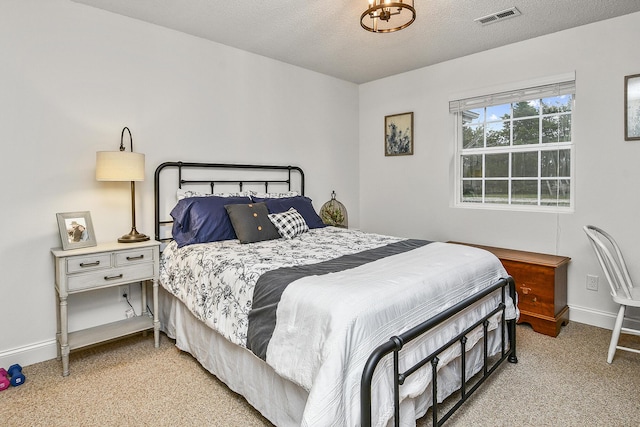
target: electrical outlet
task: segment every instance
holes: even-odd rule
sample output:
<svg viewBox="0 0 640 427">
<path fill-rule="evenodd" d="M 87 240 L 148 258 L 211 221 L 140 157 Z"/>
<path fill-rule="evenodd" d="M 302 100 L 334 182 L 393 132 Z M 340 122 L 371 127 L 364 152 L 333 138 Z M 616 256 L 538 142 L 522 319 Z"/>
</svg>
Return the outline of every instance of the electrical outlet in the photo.
<svg viewBox="0 0 640 427">
<path fill-rule="evenodd" d="M 130 296 L 130 292 L 129 285 L 120 285 L 122 286 L 118 286 L 118 301 L 121 302 L 126 302 L 127 299 L 122 295 L 126 294 L 129 298 Z"/>
<path fill-rule="evenodd" d="M 587 290 L 597 291 L 598 289 L 598 283 L 599 277 L 595 275 L 587 275 L 586 286 Z"/>
</svg>

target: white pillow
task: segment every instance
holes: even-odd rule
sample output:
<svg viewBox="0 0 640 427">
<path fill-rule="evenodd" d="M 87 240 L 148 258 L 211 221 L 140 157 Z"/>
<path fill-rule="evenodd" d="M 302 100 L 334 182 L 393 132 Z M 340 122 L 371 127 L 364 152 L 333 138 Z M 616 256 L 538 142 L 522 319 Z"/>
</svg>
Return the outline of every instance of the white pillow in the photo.
<svg viewBox="0 0 640 427">
<path fill-rule="evenodd" d="M 285 198 L 298 196 L 300 194 L 296 191 L 278 192 L 261 192 L 249 191 L 250 197 L 254 198 Z"/>
<path fill-rule="evenodd" d="M 186 190 L 179 188 L 176 193 L 178 201 L 186 198 L 195 197 L 207 197 L 211 196 L 224 197 L 250 197 L 249 192 L 225 193 L 204 193 L 196 191 L 190 190 Z"/>
<path fill-rule="evenodd" d="M 287 239 L 291 239 L 310 230 L 305 220 L 302 216 L 296 209 L 292 207 L 288 211 L 274 214 L 269 214 L 268 216 L 270 220 L 275 226 L 281 236 Z"/>
</svg>

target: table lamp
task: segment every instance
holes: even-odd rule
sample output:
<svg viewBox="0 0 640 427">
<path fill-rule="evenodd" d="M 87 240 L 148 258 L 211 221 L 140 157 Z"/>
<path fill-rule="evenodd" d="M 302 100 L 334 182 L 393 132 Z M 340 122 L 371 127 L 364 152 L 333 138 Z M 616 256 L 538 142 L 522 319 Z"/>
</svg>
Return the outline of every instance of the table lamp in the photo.
<svg viewBox="0 0 640 427">
<path fill-rule="evenodd" d="M 101 181 L 131 181 L 131 187 L 132 228 L 130 232 L 119 238 L 117 242 L 124 243 L 128 243 L 139 242 L 149 240 L 149 237 L 141 233 L 136 230 L 135 200 L 135 181 L 144 181 L 145 158 L 144 154 L 133 152 L 133 144 L 131 132 L 128 127 L 124 127 L 122 131 L 119 151 L 101 151 L 96 153 L 96 180 Z M 126 152 L 123 141 L 125 130 L 129 135 L 131 148 L 131 152 Z"/>
</svg>

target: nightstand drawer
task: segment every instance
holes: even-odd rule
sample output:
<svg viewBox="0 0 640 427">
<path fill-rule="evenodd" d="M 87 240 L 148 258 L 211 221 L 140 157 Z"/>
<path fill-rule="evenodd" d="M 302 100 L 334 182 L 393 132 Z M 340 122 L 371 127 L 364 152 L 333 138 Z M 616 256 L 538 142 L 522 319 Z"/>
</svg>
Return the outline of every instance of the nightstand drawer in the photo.
<svg viewBox="0 0 640 427">
<path fill-rule="evenodd" d="M 71 257 L 67 259 L 66 268 L 66 272 L 69 274 L 81 272 L 97 270 L 111 267 L 111 254 L 107 253 L 103 253 L 101 254 L 96 254 L 92 255 Z"/>
<path fill-rule="evenodd" d="M 153 259 L 153 249 L 148 248 L 146 249 L 142 249 L 116 253 L 116 266 L 118 267 L 145 262 L 151 262 Z"/>
<path fill-rule="evenodd" d="M 153 263 L 145 263 L 128 267 L 114 268 L 108 270 L 98 271 L 88 274 L 80 274 L 69 277 L 67 283 L 69 292 L 115 285 L 119 283 L 129 283 L 134 281 L 150 279 L 154 277 L 154 267 Z"/>
</svg>

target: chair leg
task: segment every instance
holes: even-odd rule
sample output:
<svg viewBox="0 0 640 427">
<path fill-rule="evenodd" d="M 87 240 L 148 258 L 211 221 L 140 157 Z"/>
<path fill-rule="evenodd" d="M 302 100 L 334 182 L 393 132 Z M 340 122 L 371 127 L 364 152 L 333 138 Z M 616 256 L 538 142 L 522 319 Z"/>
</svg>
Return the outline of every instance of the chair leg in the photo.
<svg viewBox="0 0 640 427">
<path fill-rule="evenodd" d="M 617 316 L 612 334 L 611 340 L 609 348 L 607 361 L 610 365 L 612 363 L 620 335 L 625 313 L 626 307 L 625 305 L 621 305 Z"/>
</svg>

